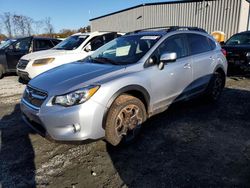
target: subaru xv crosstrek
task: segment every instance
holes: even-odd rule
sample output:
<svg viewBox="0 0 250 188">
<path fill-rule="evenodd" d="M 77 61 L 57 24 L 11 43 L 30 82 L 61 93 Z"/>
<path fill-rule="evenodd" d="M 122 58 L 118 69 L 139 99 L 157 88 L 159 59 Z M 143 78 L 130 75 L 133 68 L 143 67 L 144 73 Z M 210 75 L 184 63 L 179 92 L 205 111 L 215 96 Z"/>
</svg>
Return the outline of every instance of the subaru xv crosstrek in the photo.
<svg viewBox="0 0 250 188">
<path fill-rule="evenodd" d="M 219 44 L 209 35 L 201 29 L 195 28 L 172 27 L 165 29 L 142 30 L 130 33 L 111 41 L 83 60 L 52 69 L 38 76 L 30 81 L 25 90 L 21 102 L 21 108 L 25 122 L 39 133 L 55 140 L 66 141 L 76 141 L 93 140 L 104 138 L 113 145 L 129 142 L 135 138 L 144 122 L 150 117 L 166 110 L 172 103 L 202 94 L 209 100 L 215 101 L 219 99 L 225 84 L 227 68 L 227 62 Z"/>
</svg>

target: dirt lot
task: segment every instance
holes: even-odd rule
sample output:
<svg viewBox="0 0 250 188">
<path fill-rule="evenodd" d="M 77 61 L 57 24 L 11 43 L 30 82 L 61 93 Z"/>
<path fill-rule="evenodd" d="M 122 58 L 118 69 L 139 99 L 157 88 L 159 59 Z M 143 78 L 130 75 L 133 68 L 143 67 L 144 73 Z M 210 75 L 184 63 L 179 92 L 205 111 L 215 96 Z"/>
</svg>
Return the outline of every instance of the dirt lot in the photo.
<svg viewBox="0 0 250 188">
<path fill-rule="evenodd" d="M 150 119 L 145 125 L 138 141 L 129 147 L 118 148 L 114 149 L 102 141 L 81 145 L 52 143 L 36 134 L 21 121 L 19 103 L 24 86 L 17 83 L 17 76 L 8 76 L 0 81 L 0 187 L 83 187 L 236 187 L 250 187 L 250 79 L 244 78 L 228 78 L 227 86 L 220 101 L 216 104 L 209 104 L 199 99 L 174 105 L 167 111 Z"/>
</svg>

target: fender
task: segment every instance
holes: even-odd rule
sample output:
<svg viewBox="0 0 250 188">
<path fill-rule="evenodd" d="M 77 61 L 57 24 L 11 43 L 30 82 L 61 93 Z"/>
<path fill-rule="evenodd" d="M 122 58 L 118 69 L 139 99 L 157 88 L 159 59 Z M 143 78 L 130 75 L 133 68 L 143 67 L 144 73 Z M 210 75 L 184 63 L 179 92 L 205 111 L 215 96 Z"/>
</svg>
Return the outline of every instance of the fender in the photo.
<svg viewBox="0 0 250 188">
<path fill-rule="evenodd" d="M 113 95 L 109 100 L 107 104 L 107 107 L 103 117 L 102 126 L 104 130 L 105 128 L 105 124 L 108 112 L 108 111 L 113 103 L 117 97 L 124 93 L 131 91 L 135 91 L 139 92 L 143 94 L 143 99 L 145 99 L 146 105 L 146 109 L 148 112 L 150 101 L 150 96 L 146 89 L 143 87 L 139 85 L 130 85 L 126 86 L 120 89 L 116 92 Z"/>
</svg>

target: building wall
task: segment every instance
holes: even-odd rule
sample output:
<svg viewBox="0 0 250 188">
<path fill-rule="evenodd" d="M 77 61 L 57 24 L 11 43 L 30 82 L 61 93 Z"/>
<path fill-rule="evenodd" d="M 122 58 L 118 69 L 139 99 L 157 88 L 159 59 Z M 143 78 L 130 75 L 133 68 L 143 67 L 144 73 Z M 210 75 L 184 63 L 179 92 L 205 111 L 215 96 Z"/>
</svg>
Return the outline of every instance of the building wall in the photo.
<svg viewBox="0 0 250 188">
<path fill-rule="evenodd" d="M 210 33 L 214 31 L 222 31 L 226 33 L 226 38 L 240 31 L 247 30 L 248 24 L 249 7 L 249 3 L 245 0 L 211 0 L 209 1 L 193 2 L 164 4 L 146 5 L 123 11 L 106 16 L 91 20 L 91 31 L 112 31 L 127 32 L 145 28 L 167 26 L 195 26 L 203 28 Z"/>
</svg>

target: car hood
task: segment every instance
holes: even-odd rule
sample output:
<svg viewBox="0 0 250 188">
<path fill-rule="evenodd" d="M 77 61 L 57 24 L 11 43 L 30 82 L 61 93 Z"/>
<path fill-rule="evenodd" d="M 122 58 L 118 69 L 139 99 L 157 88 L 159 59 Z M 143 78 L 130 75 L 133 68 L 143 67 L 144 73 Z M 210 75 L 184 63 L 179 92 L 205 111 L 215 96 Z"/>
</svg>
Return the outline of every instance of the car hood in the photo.
<svg viewBox="0 0 250 188">
<path fill-rule="evenodd" d="M 55 68 L 41 74 L 36 77 L 29 82 L 29 85 L 47 92 L 51 95 L 58 95 L 67 93 L 86 86 L 96 84 L 100 84 L 102 80 L 107 78 L 112 75 L 112 77 L 124 71 L 124 66 L 117 66 L 106 64 L 83 63 L 79 62 L 67 64 Z"/>
<path fill-rule="evenodd" d="M 29 61 L 32 60 L 40 59 L 45 58 L 50 58 L 64 55 L 69 54 L 71 54 L 75 52 L 72 50 L 59 50 L 51 49 L 49 50 L 45 50 L 31 53 L 26 55 L 22 57 L 22 59 L 29 60 Z"/>
</svg>

